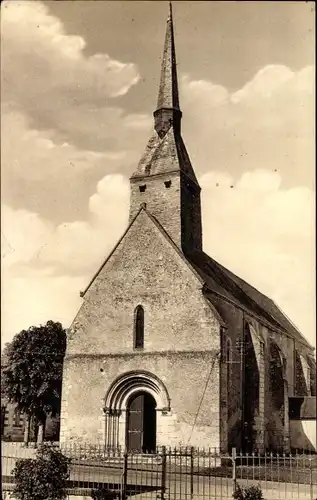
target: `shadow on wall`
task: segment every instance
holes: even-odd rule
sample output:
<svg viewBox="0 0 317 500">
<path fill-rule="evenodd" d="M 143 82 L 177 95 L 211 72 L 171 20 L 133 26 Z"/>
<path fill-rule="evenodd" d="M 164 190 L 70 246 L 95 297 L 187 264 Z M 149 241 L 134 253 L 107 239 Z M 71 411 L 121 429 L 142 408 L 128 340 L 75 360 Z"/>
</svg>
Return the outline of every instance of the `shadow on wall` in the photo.
<svg viewBox="0 0 317 500">
<path fill-rule="evenodd" d="M 282 360 L 278 348 L 274 342 L 270 342 L 269 376 L 270 406 L 269 419 L 266 426 L 268 441 L 268 449 L 273 450 L 278 450 L 283 449 L 284 441 L 283 439 L 285 422 L 284 413 L 284 381 Z"/>
<path fill-rule="evenodd" d="M 250 453 L 254 451 L 257 447 L 257 419 L 259 412 L 259 372 L 255 349 L 250 332 L 249 325 L 247 325 L 245 332 L 245 344 L 246 348 L 245 352 L 244 377 L 244 417 L 243 440 L 242 445 L 243 451 Z"/>
<path fill-rule="evenodd" d="M 240 450 L 241 442 L 241 421 L 240 414 L 241 414 L 240 410 L 236 411 L 232 419 L 231 419 L 234 423 L 230 425 L 229 424 L 228 441 L 228 449 L 230 453 L 232 449 L 233 448 L 237 448 L 235 449 Z"/>
<path fill-rule="evenodd" d="M 316 434 L 316 420 L 290 420 L 290 434 L 291 448 L 295 450 L 312 451 L 317 451 Z"/>
<path fill-rule="evenodd" d="M 298 352 L 296 349 L 295 354 L 296 373 L 295 386 L 295 394 L 299 396 L 306 396 L 308 395 L 307 386 L 303 369 L 302 363 Z"/>
<path fill-rule="evenodd" d="M 312 356 L 308 356 L 308 357 L 307 361 L 310 369 L 310 390 L 311 396 L 315 396 L 316 398 L 316 372 L 317 374 L 316 367 L 316 362 Z"/>
</svg>

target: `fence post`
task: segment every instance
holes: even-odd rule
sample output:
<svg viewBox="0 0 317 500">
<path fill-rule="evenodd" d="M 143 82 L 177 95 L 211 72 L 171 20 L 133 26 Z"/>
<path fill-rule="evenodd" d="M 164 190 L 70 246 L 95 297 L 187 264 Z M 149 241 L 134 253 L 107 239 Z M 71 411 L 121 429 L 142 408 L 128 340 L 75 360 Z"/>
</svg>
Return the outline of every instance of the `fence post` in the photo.
<svg viewBox="0 0 317 500">
<path fill-rule="evenodd" d="M 161 500 L 164 500 L 165 498 L 166 484 L 166 447 L 164 446 L 162 446 L 162 464 L 161 483 Z"/>
<path fill-rule="evenodd" d="M 194 478 L 193 480 L 194 472 L 194 447 L 191 447 L 190 458 L 190 492 L 191 498 L 193 498 L 194 490 Z"/>
<path fill-rule="evenodd" d="M 237 483 L 236 476 L 236 448 L 232 448 L 232 453 L 231 457 L 232 461 L 232 474 L 233 488 L 233 492 L 237 491 L 236 490 Z"/>
<path fill-rule="evenodd" d="M 311 458 L 309 459 L 310 463 L 310 500 L 313 500 L 313 462 Z"/>
<path fill-rule="evenodd" d="M 126 450 L 124 453 L 123 478 L 122 476 L 121 499 L 121 500 L 125 500 L 127 496 L 127 482 L 128 464 L 128 454 Z"/>
</svg>

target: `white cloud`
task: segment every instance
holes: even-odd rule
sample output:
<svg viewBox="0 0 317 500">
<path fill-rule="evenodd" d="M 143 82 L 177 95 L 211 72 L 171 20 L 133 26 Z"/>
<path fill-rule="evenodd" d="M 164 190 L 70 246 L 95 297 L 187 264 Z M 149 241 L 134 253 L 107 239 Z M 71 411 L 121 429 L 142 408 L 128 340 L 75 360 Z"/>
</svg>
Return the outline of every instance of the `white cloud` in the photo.
<svg viewBox="0 0 317 500">
<path fill-rule="evenodd" d="M 227 103 L 229 98 L 229 94 L 228 90 L 224 87 L 220 85 L 213 84 L 212 82 L 204 80 L 193 80 L 187 75 L 183 75 L 181 79 L 181 87 L 184 93 L 186 105 L 192 104 L 194 108 L 201 103 L 203 110 L 203 104 L 201 101 L 201 95 L 208 95 L 208 102 L 204 102 L 208 106 L 215 106 L 222 105 Z"/>
<path fill-rule="evenodd" d="M 230 176 L 219 172 L 208 173 L 202 176 L 204 245 L 210 255 L 264 293 L 273 298 L 300 328 L 309 340 L 314 344 L 314 282 L 312 269 L 314 265 L 314 193 L 307 188 L 280 189 L 280 175 L 261 171 L 246 172 L 235 184 Z M 98 183 L 97 191 L 89 200 L 90 220 L 61 224 L 55 229 L 34 214 L 6 209 L 4 213 L 6 224 L 6 239 L 16 251 L 14 259 L 4 256 L 3 265 L 5 270 L 3 302 L 5 311 L 3 329 L 8 337 L 11 326 L 17 324 L 16 311 L 21 306 L 23 314 L 19 320 L 31 318 L 40 322 L 44 316 L 56 318 L 62 316 L 67 326 L 75 312 L 75 305 L 79 304 L 77 296 L 79 283 L 83 288 L 118 240 L 127 225 L 129 191 L 127 180 L 121 175 L 107 176 Z M 24 300 L 25 291 L 29 286 L 30 292 L 28 300 Z M 24 248 L 24 234 L 28 236 L 26 248 Z M 69 307 L 62 303 L 61 296 L 69 303 Z M 42 285 L 41 301 L 37 299 Z M 60 277 L 55 276 L 57 271 L 61 273 Z M 58 296 L 58 286 L 62 287 Z M 29 302 L 34 299 L 33 306 Z"/>
<path fill-rule="evenodd" d="M 2 82 L 1 88 L 2 102 L 7 104 L 7 113 L 16 110 L 26 116 L 31 123 L 31 128 L 41 131 L 54 132 L 55 137 L 62 143 L 68 142 L 81 149 L 114 150 L 112 143 L 120 129 L 123 140 L 122 123 L 125 118 L 125 112 L 118 104 L 117 98 L 127 93 L 140 79 L 138 67 L 133 63 L 114 60 L 108 53 L 88 55 L 84 51 L 86 43 L 82 37 L 68 34 L 59 18 L 50 14 L 49 7 L 40 2 L 11 0 L 3 3 L 1 23 L 2 33 L 1 59 L 3 72 L 1 72 Z M 129 121 L 139 125 L 139 129 L 144 127 L 144 116 L 135 114 Z M 135 138 L 131 136 L 132 124 L 124 140 L 134 146 Z"/>
<path fill-rule="evenodd" d="M 22 103 L 26 100 L 25 96 L 37 98 L 40 107 L 44 98 L 47 105 L 46 92 L 52 96 L 61 88 L 66 95 L 67 90 L 79 89 L 76 98 L 80 98 L 80 103 L 86 102 L 97 92 L 96 98 L 114 97 L 126 93 L 130 87 L 138 82 L 139 76 L 136 66 L 132 63 L 124 63 L 110 58 L 109 54 L 97 54 L 90 56 L 86 56 L 83 51 L 86 44 L 82 37 L 67 34 L 61 21 L 49 13 L 48 7 L 40 2 L 11 0 L 4 3 L 2 10 L 2 40 L 3 64 L 5 68 L 5 93 Z M 69 103 L 75 97 L 70 94 Z M 61 105 L 57 101 L 54 105 Z"/>
<path fill-rule="evenodd" d="M 80 175 L 86 170 L 92 171 L 102 163 L 106 166 L 108 163 L 122 161 L 125 155 L 125 151 L 117 152 L 98 152 L 76 148 L 71 144 L 58 142 L 54 131 L 42 131 L 32 128 L 29 117 L 21 112 L 17 111 L 9 111 L 6 107 L 2 114 L 2 146 L 1 153 L 3 161 L 3 173 L 13 174 L 28 181 L 42 181 L 47 182 L 58 178 L 66 181 L 75 176 Z"/>
<path fill-rule="evenodd" d="M 20 268 L 18 275 L 13 273 L 13 271 L 5 269 L 2 273 L 2 293 L 1 302 L 2 312 L 1 325 L 2 329 L 1 342 L 2 348 L 5 343 L 11 341 L 14 335 L 20 331 L 30 326 L 46 323 L 49 319 L 62 322 L 63 326 L 67 327 L 80 306 L 81 300 L 78 292 L 86 285 L 88 276 L 57 276 L 51 275 L 48 269 L 38 271 L 28 268 Z"/>
<path fill-rule="evenodd" d="M 280 65 L 268 65 L 260 70 L 251 81 L 246 84 L 243 88 L 231 95 L 232 102 L 237 103 L 244 100 L 257 99 L 259 98 L 264 99 L 270 98 L 277 91 L 282 87 L 285 87 L 295 75 L 288 67 Z"/>
<path fill-rule="evenodd" d="M 122 234 L 126 226 L 127 222 L 129 195 L 128 181 L 122 175 L 110 175 L 103 178 L 97 185 L 97 192 L 89 200 L 90 217 L 88 222 L 84 221 L 78 221 L 61 224 L 53 231 L 45 246 L 42 246 L 39 256 L 41 263 L 59 268 L 63 265 L 63 270 L 69 273 L 94 273 L 96 269 Z"/>
<path fill-rule="evenodd" d="M 281 178 L 278 173 L 263 171 L 247 172 L 235 183 L 232 177 L 219 172 L 207 173 L 200 179 L 203 194 L 204 234 L 205 250 L 213 257 L 228 268 L 277 302 L 285 312 L 298 326 L 311 343 L 315 344 L 315 318 L 314 240 L 314 194 L 312 190 L 302 187 L 287 189 L 280 189 Z"/>
<path fill-rule="evenodd" d="M 4 198 L 11 200 L 2 213 L 2 302 L 2 330 L 7 341 L 20 329 L 50 319 L 60 319 L 67 327 L 80 302 L 78 293 L 85 285 L 125 229 L 128 212 L 128 184 L 123 172 L 141 156 L 145 142 L 144 133 L 150 125 L 151 116 L 143 114 L 128 114 L 116 105 L 116 98 L 129 90 L 140 79 L 136 65 L 113 60 L 108 54 L 84 55 L 85 41 L 80 37 L 67 34 L 61 22 L 40 2 L 13 1 L 2 6 L 2 101 L 2 177 Z M 205 248 L 211 255 L 276 300 L 310 340 L 314 342 L 314 198 L 312 189 L 314 165 L 314 70 L 311 66 L 295 72 L 282 65 L 270 65 L 262 69 L 238 91 L 231 93 L 224 87 L 205 80 L 191 80 L 187 75 L 181 79 L 181 103 L 184 114 L 183 124 L 184 136 L 196 172 L 202 173 Z M 66 222 L 53 224 L 55 213 Z M 122 172 L 117 175 L 106 175 L 113 171 Z"/>
<path fill-rule="evenodd" d="M 48 222 L 42 220 L 37 214 L 24 210 L 14 210 L 8 206 L 4 205 L 1 212 L 2 252 L 1 251 L 2 260 L 6 267 L 18 263 L 24 263 L 28 262 L 36 257 L 40 249 L 40 245 L 48 239 L 53 229 L 52 225 Z"/>
<path fill-rule="evenodd" d="M 80 304 L 79 291 L 84 288 L 124 231 L 127 223 L 129 191 L 127 181 L 122 175 L 110 175 L 101 180 L 97 186 L 97 191 L 89 200 L 90 221 L 78 221 L 60 224 L 56 229 L 49 221 L 41 219 L 38 215 L 25 210 L 17 210 L 4 206 L 2 210 L 2 309 L 3 313 L 2 322 L 3 342 L 10 340 L 13 334 L 31 325 L 45 322 L 49 319 L 60 320 L 67 328 Z"/>
<path fill-rule="evenodd" d="M 127 179 L 120 175 L 110 175 L 103 178 L 97 185 L 97 192 L 91 196 L 88 203 L 90 216 L 88 221 L 81 220 L 62 223 L 56 227 L 48 221 L 40 218 L 37 214 L 24 210 L 14 210 L 7 206 L 3 206 L 2 217 L 2 229 L 3 237 L 2 254 L 3 264 L 7 269 L 14 265 L 29 263 L 33 268 L 46 266 L 53 269 L 71 274 L 78 273 L 94 272 L 94 267 L 98 266 L 100 262 L 110 250 L 111 246 L 121 235 L 127 223 L 129 192 Z"/>
<path fill-rule="evenodd" d="M 87 207 L 87 198 L 93 193 L 96 183 L 108 173 L 119 171 L 127 172 L 137 160 L 145 139 L 144 135 L 149 123 L 149 116 L 142 114 L 130 114 L 118 106 L 117 97 L 127 92 L 139 79 L 139 72 L 135 64 L 114 60 L 107 54 L 85 55 L 85 39 L 67 33 L 61 21 L 50 13 L 48 6 L 41 3 L 14 0 L 3 4 L 1 21 L 2 35 L 2 83 L 1 87 L 2 107 L 2 192 L 5 203 L 15 207 L 22 207 L 56 221 L 81 219 L 86 216 L 82 207 Z"/>
<path fill-rule="evenodd" d="M 213 170 L 225 172 L 238 179 L 244 172 L 258 170 L 277 171 L 281 176 L 283 184 L 289 186 L 300 185 L 314 186 L 314 166 L 315 162 L 314 141 L 315 128 L 314 111 L 314 93 L 315 83 L 313 67 L 307 67 L 295 73 L 285 66 L 270 65 L 261 69 L 250 82 L 246 83 L 243 88 L 231 94 L 225 88 L 207 81 L 193 81 L 187 76 L 181 80 L 184 136 L 195 167 L 199 171 L 207 172 Z"/>
</svg>

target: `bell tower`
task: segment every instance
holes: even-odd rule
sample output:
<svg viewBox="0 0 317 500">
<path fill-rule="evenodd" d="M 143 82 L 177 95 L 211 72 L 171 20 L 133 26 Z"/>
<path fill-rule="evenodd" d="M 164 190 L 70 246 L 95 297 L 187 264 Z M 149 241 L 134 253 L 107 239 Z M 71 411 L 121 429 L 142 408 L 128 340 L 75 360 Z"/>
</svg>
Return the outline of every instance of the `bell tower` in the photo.
<svg viewBox="0 0 317 500">
<path fill-rule="evenodd" d="M 154 112 L 154 132 L 149 141 L 135 173 L 130 178 L 131 191 L 130 206 L 130 221 L 135 216 L 139 209 L 141 204 L 145 204 L 146 208 L 158 221 L 168 234 L 184 253 L 190 253 L 196 250 L 202 250 L 202 234 L 200 188 L 193 169 L 181 135 L 181 124 L 182 114 L 179 104 L 179 97 L 172 11 L 172 7 L 170 2 L 167 22 L 157 106 Z"/>
</svg>

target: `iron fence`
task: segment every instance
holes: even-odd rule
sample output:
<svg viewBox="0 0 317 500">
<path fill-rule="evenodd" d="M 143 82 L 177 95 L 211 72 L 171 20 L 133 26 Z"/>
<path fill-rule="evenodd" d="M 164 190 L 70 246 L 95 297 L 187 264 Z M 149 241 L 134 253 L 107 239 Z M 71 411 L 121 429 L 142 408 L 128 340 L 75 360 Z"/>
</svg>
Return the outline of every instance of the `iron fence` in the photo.
<svg viewBox="0 0 317 500">
<path fill-rule="evenodd" d="M 87 444 L 75 445 L 60 445 L 61 451 L 71 459 L 68 495 L 73 498 L 73 495 L 100 500 L 106 498 L 111 499 L 187 500 L 211 500 L 232 498 L 232 494 L 238 485 L 245 487 L 253 485 L 260 487 L 266 500 L 317 500 L 317 455 L 300 453 L 286 454 L 237 454 L 234 449 L 231 454 L 224 454 L 215 449 L 181 448 L 160 447 L 154 453 L 144 454 L 129 452 L 121 448 L 111 449 Z M 14 478 L 12 471 L 18 459 L 35 457 L 36 451 L 33 446 L 26 448 L 20 443 L 2 443 L 2 486 L 3 492 L 12 490 Z"/>
</svg>

